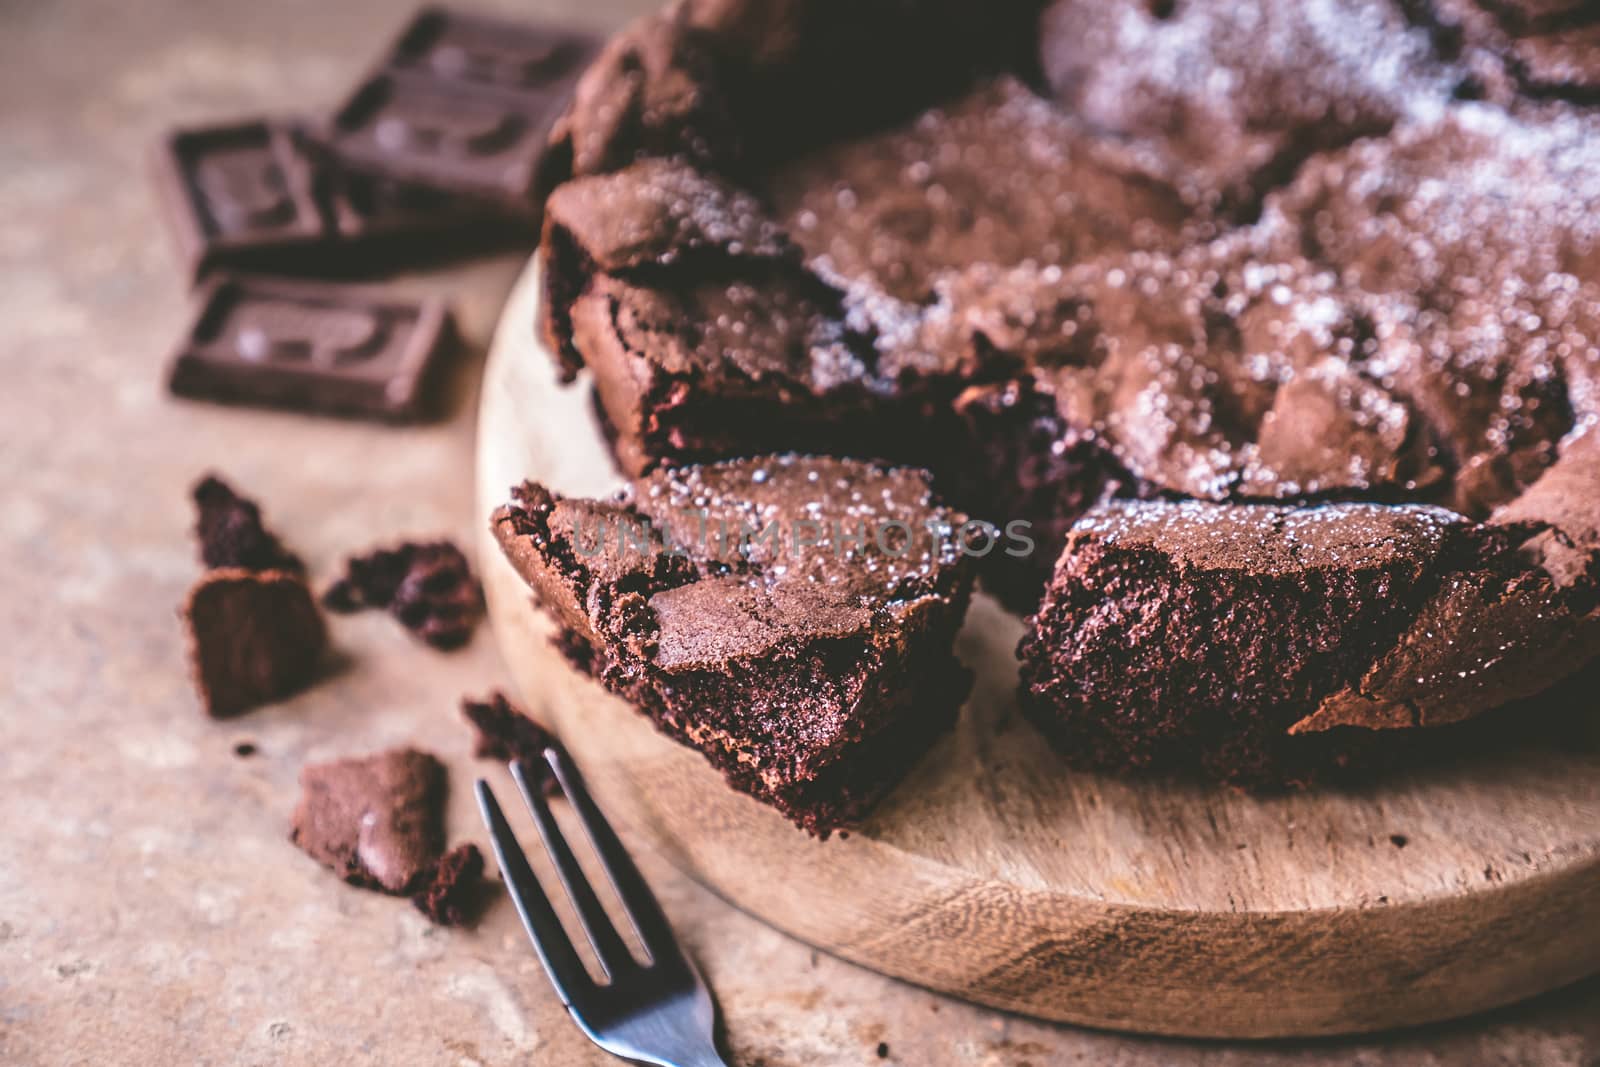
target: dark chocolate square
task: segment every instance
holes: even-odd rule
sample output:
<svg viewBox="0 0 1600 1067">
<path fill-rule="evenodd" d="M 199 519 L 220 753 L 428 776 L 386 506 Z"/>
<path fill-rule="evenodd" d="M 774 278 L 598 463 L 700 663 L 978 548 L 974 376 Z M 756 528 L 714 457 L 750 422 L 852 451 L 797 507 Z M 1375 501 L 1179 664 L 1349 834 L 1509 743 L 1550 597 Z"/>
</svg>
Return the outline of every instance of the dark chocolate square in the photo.
<svg viewBox="0 0 1600 1067">
<path fill-rule="evenodd" d="M 407 185 L 371 175 L 333 171 L 327 171 L 327 194 L 333 239 L 369 245 L 407 243 L 428 239 L 434 252 L 460 246 L 466 237 L 497 234 L 511 243 L 519 239 L 529 249 L 537 243 L 537 234 L 522 217 L 506 214 L 480 202 L 464 199 L 431 188 Z"/>
<path fill-rule="evenodd" d="M 319 277 L 390 273 L 405 264 L 502 247 L 535 247 L 538 234 L 526 214 L 509 213 L 484 202 L 375 175 L 346 172 L 305 134 L 306 123 L 297 119 L 261 118 L 181 131 L 164 137 L 155 156 L 155 178 L 184 264 L 193 281 L 216 269 L 237 269 Z"/>
<path fill-rule="evenodd" d="M 324 141 L 345 167 L 495 202 L 531 214 L 546 137 L 579 72 L 598 49 L 598 42 L 587 35 L 431 9 L 422 11 L 404 31 L 379 69 L 364 81 L 335 113 Z"/>
<path fill-rule="evenodd" d="M 433 8 L 421 10 L 397 41 L 388 63 L 392 70 L 423 73 L 448 81 L 538 92 L 572 78 L 599 47 L 595 38 L 571 31 Z"/>
<path fill-rule="evenodd" d="M 221 263 L 264 270 L 305 258 L 324 240 L 327 219 L 317 199 L 314 171 L 298 146 L 293 124 L 264 118 L 174 132 L 162 139 L 155 157 L 156 181 L 184 263 L 193 279 Z"/>
<path fill-rule="evenodd" d="M 198 297 L 195 316 L 173 362 L 169 383 L 175 394 L 205 399 L 397 420 L 413 419 L 423 414 L 431 372 L 448 347 L 453 331 L 448 311 L 437 299 L 413 300 L 354 287 L 218 275 L 204 287 Z"/>
</svg>

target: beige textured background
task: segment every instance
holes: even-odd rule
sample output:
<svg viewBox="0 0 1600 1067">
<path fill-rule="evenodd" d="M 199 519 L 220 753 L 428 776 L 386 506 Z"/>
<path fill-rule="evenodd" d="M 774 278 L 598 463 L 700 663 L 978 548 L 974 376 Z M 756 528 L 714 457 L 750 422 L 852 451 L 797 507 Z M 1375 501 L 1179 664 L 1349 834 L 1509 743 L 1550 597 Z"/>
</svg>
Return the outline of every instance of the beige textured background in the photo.
<svg viewBox="0 0 1600 1067">
<path fill-rule="evenodd" d="M 451 534 L 469 544 L 472 407 L 480 352 L 519 262 L 513 256 L 394 283 L 452 297 L 471 348 L 452 378 L 449 420 L 411 431 L 174 402 L 162 393 L 161 366 L 183 318 L 185 295 L 143 171 L 144 151 L 166 124 L 274 111 L 316 111 L 336 99 L 411 11 L 407 1 L 0 0 L 0 643 L 0 1064 L 581 1064 L 613 1062 L 589 1048 L 558 1006 L 503 899 L 474 933 L 433 929 L 404 902 L 343 887 L 284 841 L 302 762 L 409 741 L 438 752 L 453 768 L 452 835 L 483 841 L 467 788 L 478 768 L 453 710 L 460 696 L 505 683 L 487 630 L 466 651 L 444 656 L 416 645 L 382 615 L 336 618 L 333 631 L 344 665 L 337 678 L 291 702 L 221 725 L 203 719 L 188 688 L 174 608 L 195 576 L 186 489 L 202 470 L 214 467 L 263 500 L 269 519 L 326 582 L 344 553 L 406 534 Z M 645 855 L 641 861 L 719 996 L 733 1059 L 743 1065 L 873 1064 L 881 1041 L 895 1064 L 1513 1064 L 1600 1064 L 1600 981 L 1481 1019 L 1381 1039 L 1299 1046 L 1192 1045 L 1048 1027 L 961 1005 L 836 961 L 769 931 Z M 543 6 L 599 28 L 615 25 L 650 0 L 546 0 Z M 231 752 L 244 739 L 261 747 L 249 760 Z M 533 1 L 482 6 L 530 11 Z"/>
</svg>

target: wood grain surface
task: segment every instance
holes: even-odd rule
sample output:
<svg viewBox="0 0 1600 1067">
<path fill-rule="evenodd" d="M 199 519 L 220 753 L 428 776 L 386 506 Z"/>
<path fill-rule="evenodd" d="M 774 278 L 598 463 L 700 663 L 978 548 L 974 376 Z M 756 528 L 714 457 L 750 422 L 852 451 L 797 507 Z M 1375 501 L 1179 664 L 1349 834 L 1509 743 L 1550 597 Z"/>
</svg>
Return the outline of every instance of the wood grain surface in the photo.
<svg viewBox="0 0 1600 1067">
<path fill-rule="evenodd" d="M 1509 1002 L 1600 970 L 1600 743 L 1592 733 L 1572 747 L 1531 744 L 1354 788 L 1262 798 L 1193 783 L 1132 782 L 1066 770 L 1016 712 L 1014 650 L 1022 623 L 980 594 L 958 642 L 958 654 L 979 676 L 957 731 L 938 745 L 865 827 L 843 839 L 811 841 L 772 811 L 730 790 L 699 756 L 665 738 L 620 701 L 569 669 L 548 640 L 551 628 L 485 532 L 480 550 L 501 651 L 526 692 L 538 693 L 607 808 L 654 842 L 677 865 L 743 908 L 820 947 L 873 968 L 995 1007 L 1101 1027 L 1199 1036 L 1264 1037 L 1362 1031 L 1427 1022 Z M 563 389 L 531 329 L 537 292 L 535 265 L 514 290 L 489 358 L 479 420 L 479 512 L 487 515 L 513 482 L 530 476 L 567 493 L 604 493 L 620 484 L 591 418 L 587 382 Z"/>
</svg>

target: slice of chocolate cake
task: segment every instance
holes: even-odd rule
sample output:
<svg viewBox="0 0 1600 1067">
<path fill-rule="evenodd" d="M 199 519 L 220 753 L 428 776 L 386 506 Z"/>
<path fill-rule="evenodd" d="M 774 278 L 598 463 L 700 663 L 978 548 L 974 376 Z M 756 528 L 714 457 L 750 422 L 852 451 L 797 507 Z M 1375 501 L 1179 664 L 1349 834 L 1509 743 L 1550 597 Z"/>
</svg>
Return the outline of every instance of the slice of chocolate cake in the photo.
<svg viewBox="0 0 1600 1067">
<path fill-rule="evenodd" d="M 976 370 L 967 359 L 923 360 L 916 370 L 879 352 L 879 340 L 898 310 L 891 301 L 877 309 L 877 321 L 866 321 L 849 297 L 802 264 L 799 250 L 754 196 L 676 162 L 651 160 L 614 174 L 569 182 L 558 189 L 547 205 L 548 288 L 543 330 L 569 375 L 586 366 L 593 374 L 596 399 L 619 466 L 632 476 L 666 463 L 785 450 L 815 450 L 892 459 L 915 450 L 927 439 L 927 421 L 941 416 L 954 393 Z"/>
<path fill-rule="evenodd" d="M 958 542 L 966 518 L 936 502 L 926 472 L 849 460 L 782 455 L 655 472 L 612 501 L 567 500 L 534 483 L 521 486 L 491 522 L 507 556 L 561 627 L 561 644 L 576 663 L 649 715 L 664 732 L 702 752 L 734 788 L 761 799 L 819 837 L 860 819 L 953 722 L 971 679 L 950 653 L 969 595 L 973 571 Z"/>
<path fill-rule="evenodd" d="M 1027 714 L 1071 761 L 1093 768 L 1193 771 L 1254 786 L 1306 781 L 1371 746 L 1376 730 L 1456 722 L 1539 691 L 1600 651 L 1600 569 L 1565 586 L 1539 565 L 1526 527 L 1480 525 L 1444 509 L 1410 505 L 1336 504 L 1308 507 L 1119 501 L 1094 509 L 1073 528 L 1054 578 L 1019 650 Z"/>
</svg>

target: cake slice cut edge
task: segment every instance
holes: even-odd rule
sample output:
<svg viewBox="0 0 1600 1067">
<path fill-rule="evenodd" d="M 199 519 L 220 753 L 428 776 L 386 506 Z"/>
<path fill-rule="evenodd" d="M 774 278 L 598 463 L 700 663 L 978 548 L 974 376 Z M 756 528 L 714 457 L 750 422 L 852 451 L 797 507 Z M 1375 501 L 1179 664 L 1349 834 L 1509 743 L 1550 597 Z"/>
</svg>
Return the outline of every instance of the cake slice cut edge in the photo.
<svg viewBox="0 0 1600 1067">
<path fill-rule="evenodd" d="M 610 500 L 568 499 L 536 483 L 524 483 L 490 520 L 504 554 L 560 629 L 555 640 L 571 661 L 651 719 L 657 729 L 701 753 L 737 791 L 753 796 L 818 838 L 861 821 L 956 720 L 972 679 L 951 653 L 970 595 L 975 563 L 948 535 L 967 519 L 934 499 L 927 472 L 852 460 L 785 454 L 651 472 Z"/>
</svg>

